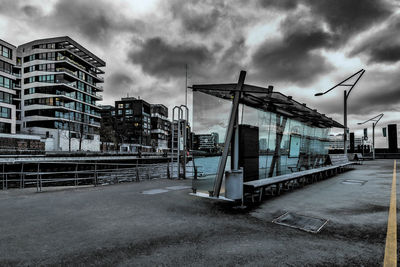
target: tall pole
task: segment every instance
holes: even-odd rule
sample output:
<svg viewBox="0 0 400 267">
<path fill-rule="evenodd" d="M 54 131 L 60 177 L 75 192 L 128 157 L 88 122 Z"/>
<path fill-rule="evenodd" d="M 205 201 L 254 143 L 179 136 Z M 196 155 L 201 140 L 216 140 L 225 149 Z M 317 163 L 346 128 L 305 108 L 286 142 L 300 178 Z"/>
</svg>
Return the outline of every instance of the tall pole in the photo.
<svg viewBox="0 0 400 267">
<path fill-rule="evenodd" d="M 188 67 L 186 63 L 185 66 L 185 105 L 187 108 L 187 90 L 188 84 L 187 86 L 188 80 L 187 76 L 188 74 L 188 70 L 187 72 Z"/>
<path fill-rule="evenodd" d="M 377 124 L 373 123 L 372 125 L 373 127 L 373 131 L 372 135 L 373 141 L 372 147 L 373 153 L 373 160 L 375 160 L 375 125 Z"/>
<path fill-rule="evenodd" d="M 344 154 L 347 155 L 347 92 L 348 91 L 344 90 L 344 135 L 343 139 L 344 149 Z"/>
</svg>

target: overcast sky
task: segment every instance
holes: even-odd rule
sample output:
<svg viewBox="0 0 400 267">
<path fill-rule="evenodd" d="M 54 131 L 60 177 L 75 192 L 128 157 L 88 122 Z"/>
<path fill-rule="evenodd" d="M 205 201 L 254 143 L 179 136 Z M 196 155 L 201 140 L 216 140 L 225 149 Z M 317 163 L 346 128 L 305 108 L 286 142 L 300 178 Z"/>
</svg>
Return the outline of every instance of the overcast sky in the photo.
<svg viewBox="0 0 400 267">
<path fill-rule="evenodd" d="M 236 82 L 241 69 L 247 71 L 246 83 L 263 86 L 274 85 L 274 89 L 288 95 L 343 123 L 343 88 L 338 88 L 324 96 L 314 97 L 315 93 L 325 90 L 361 69 L 365 69 L 366 73 L 350 95 L 348 105 L 350 131 L 360 135 L 363 127 L 356 124 L 380 113 L 386 113 L 379 126 L 398 122 L 400 117 L 400 6 L 399 1 L 357 0 L 269 0 L 247 1 L 230 0 L 222 1 L 213 0 L 169 1 L 145 0 L 45 0 L 0 0 L 0 38 L 17 46 L 35 39 L 68 35 L 106 61 L 105 87 L 103 104 L 113 104 L 114 100 L 127 95 L 140 97 L 151 103 L 163 103 L 170 107 L 184 103 L 185 79 L 185 64 L 188 64 L 189 84 L 204 83 Z M 380 127 L 377 127 L 378 146 L 385 146 Z M 368 124 L 370 136 L 372 126 Z"/>
</svg>

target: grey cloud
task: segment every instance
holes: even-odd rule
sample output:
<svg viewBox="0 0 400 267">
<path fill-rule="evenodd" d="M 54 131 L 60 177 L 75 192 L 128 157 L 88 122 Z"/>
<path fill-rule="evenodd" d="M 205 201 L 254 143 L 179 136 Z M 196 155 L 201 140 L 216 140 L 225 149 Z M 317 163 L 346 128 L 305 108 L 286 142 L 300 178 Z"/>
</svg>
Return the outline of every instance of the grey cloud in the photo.
<svg viewBox="0 0 400 267">
<path fill-rule="evenodd" d="M 267 8 L 272 8 L 286 10 L 295 9 L 298 5 L 298 1 L 292 0 L 259 0 L 259 3 L 262 7 Z"/>
<path fill-rule="evenodd" d="M 40 16 L 42 12 L 40 8 L 30 5 L 26 5 L 21 8 L 22 10 L 27 16 L 34 17 Z"/>
<path fill-rule="evenodd" d="M 400 60 L 400 16 L 396 15 L 390 19 L 385 27 L 377 32 L 374 32 L 373 35 L 367 37 L 363 39 L 361 44 L 355 47 L 350 54 L 350 56 L 354 56 L 360 54 L 365 54 L 369 58 L 369 62 L 396 62 Z"/>
<path fill-rule="evenodd" d="M 400 111 L 400 76 L 395 72 L 389 72 L 375 71 L 369 72 L 367 71 L 351 93 L 348 99 L 348 113 L 355 115 L 364 115 L 377 113 L 378 114 L 385 111 Z M 343 97 L 341 92 L 336 97 L 331 94 L 309 99 L 320 109 L 329 114 L 343 114 Z M 334 90 L 340 90 L 345 88 L 338 88 Z"/>
<path fill-rule="evenodd" d="M 121 96 L 125 95 L 130 92 L 130 90 L 134 85 L 134 77 L 125 73 L 119 72 L 115 72 L 110 75 L 109 75 L 107 80 L 106 81 L 106 86 L 107 90 L 103 93 L 110 97 Z"/>
<path fill-rule="evenodd" d="M 312 14 L 318 15 L 329 24 L 330 28 L 338 37 L 348 39 L 353 33 L 357 33 L 366 29 L 378 21 L 380 21 L 388 17 L 393 12 L 391 9 L 392 7 L 387 0 L 365 0 L 361 2 L 358 0 L 338 0 L 332 1 L 310 0 L 305 0 L 305 3 L 308 4 L 312 11 Z"/>
<path fill-rule="evenodd" d="M 110 42 L 114 33 L 127 32 L 137 32 L 139 29 L 144 27 L 144 24 L 138 20 L 124 17 L 112 3 L 100 0 L 96 1 L 92 0 L 83 1 L 77 0 L 71 0 L 67 1 L 58 1 L 53 8 L 52 12 L 44 16 L 32 17 L 32 22 L 36 25 L 50 29 L 64 32 L 64 34 L 77 33 L 92 41 L 101 42 L 104 44 Z M 27 9 L 25 8 L 25 12 L 31 12 L 34 10 Z"/>
<path fill-rule="evenodd" d="M 212 52 L 205 45 L 197 45 L 192 43 L 174 44 L 170 44 L 159 37 L 147 39 L 142 45 L 138 51 L 131 51 L 128 56 L 131 63 L 136 64 L 140 64 L 144 72 L 154 76 L 168 79 L 171 78 L 184 77 L 185 64 L 189 64 L 191 66 L 192 74 L 196 76 L 203 76 L 204 71 L 206 71 L 207 67 L 214 61 Z"/>
<path fill-rule="evenodd" d="M 332 45 L 332 36 L 326 32 L 311 18 L 304 18 L 302 13 L 295 16 L 289 17 L 281 23 L 281 29 L 283 33 L 283 37 L 282 41 L 266 41 L 258 48 L 252 56 L 252 62 L 256 72 L 256 76 L 261 80 L 271 80 L 272 82 L 281 81 L 288 81 L 304 85 L 309 84 L 315 80 L 320 75 L 332 70 L 332 66 L 326 61 L 324 57 L 314 52 L 316 49 Z"/>
</svg>

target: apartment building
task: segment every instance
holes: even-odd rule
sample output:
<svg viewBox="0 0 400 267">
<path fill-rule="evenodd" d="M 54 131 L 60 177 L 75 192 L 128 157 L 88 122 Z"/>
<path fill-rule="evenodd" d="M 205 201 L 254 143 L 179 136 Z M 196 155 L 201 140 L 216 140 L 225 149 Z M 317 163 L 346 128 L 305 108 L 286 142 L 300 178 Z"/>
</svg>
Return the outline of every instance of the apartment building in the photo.
<svg viewBox="0 0 400 267">
<path fill-rule="evenodd" d="M 35 134 L 46 137 L 53 142 L 46 143 L 46 150 L 56 150 L 69 151 L 83 150 L 98 151 L 100 147 L 100 141 L 99 130 L 101 117 L 99 111 L 100 109 L 96 102 L 103 99 L 100 93 L 104 90 L 100 84 L 104 82 L 102 75 L 105 62 L 68 36 L 37 40 L 21 45 L 17 49 L 17 56 L 21 58 L 21 64 L 22 74 L 20 94 L 21 100 L 20 104 L 21 112 L 21 133 Z"/>
<path fill-rule="evenodd" d="M 141 99 L 138 99 L 134 97 L 127 97 L 115 102 L 115 129 L 117 138 L 121 144 L 127 144 L 123 146 L 129 151 L 136 151 L 138 146 L 139 147 L 144 150 L 151 150 L 151 107 L 149 103 Z"/>
<path fill-rule="evenodd" d="M 15 134 L 17 130 L 17 107 L 19 108 L 20 101 L 19 100 L 20 92 L 17 93 L 17 87 L 20 86 L 20 67 L 16 66 L 17 58 L 16 47 L 0 39 L 0 133 L 9 134 Z"/>
</svg>

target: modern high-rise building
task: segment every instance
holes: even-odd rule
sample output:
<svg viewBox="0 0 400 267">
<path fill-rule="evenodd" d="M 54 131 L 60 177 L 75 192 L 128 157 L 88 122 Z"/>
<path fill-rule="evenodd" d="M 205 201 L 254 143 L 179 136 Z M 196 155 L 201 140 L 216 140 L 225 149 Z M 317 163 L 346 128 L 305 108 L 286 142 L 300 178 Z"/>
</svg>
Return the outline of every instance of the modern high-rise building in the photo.
<svg viewBox="0 0 400 267">
<path fill-rule="evenodd" d="M 100 141 L 99 130 L 101 117 L 99 113 L 100 107 L 95 103 L 103 98 L 100 94 L 104 89 L 99 85 L 105 81 L 101 75 L 105 73 L 101 68 L 105 67 L 105 62 L 69 37 L 66 36 L 33 41 L 22 45 L 16 49 L 22 71 L 22 82 L 20 86 L 21 133 L 27 133 L 45 136 L 52 141 L 46 143 L 46 150 L 59 150 L 68 151 L 83 150 L 98 151 L 100 147 Z M 18 60 L 16 66 L 20 66 Z"/>
<path fill-rule="evenodd" d="M 17 77 L 20 77 L 20 68 L 16 66 L 17 58 L 16 47 L 0 39 L 0 133 L 11 134 L 15 134 L 17 130 L 16 128 L 17 122 L 17 105 L 19 108 L 19 94 L 17 94 L 17 87 L 21 85 L 17 81 Z"/>
</svg>

